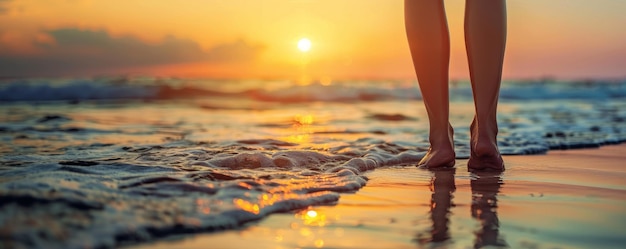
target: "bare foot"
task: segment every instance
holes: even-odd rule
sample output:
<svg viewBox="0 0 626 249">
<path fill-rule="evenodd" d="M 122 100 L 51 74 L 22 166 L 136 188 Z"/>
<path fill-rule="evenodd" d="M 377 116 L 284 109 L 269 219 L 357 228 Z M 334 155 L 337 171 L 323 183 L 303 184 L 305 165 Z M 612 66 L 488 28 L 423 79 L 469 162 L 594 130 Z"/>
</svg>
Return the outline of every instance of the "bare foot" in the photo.
<svg viewBox="0 0 626 249">
<path fill-rule="evenodd" d="M 455 155 L 453 137 L 453 130 L 450 124 L 449 127 L 447 137 L 434 134 L 431 134 L 431 145 L 428 151 L 424 157 L 420 161 L 417 166 L 421 168 L 426 168 L 430 169 L 439 168 L 449 168 L 455 166 Z"/>
<path fill-rule="evenodd" d="M 468 170 L 472 171 L 475 170 L 485 170 L 504 171 L 505 169 L 504 162 L 498 149 L 496 140 L 497 128 L 493 129 L 481 129 L 478 125 L 475 117 L 470 127 L 471 135 L 471 139 L 470 143 L 471 151 L 470 157 L 468 163 Z"/>
</svg>

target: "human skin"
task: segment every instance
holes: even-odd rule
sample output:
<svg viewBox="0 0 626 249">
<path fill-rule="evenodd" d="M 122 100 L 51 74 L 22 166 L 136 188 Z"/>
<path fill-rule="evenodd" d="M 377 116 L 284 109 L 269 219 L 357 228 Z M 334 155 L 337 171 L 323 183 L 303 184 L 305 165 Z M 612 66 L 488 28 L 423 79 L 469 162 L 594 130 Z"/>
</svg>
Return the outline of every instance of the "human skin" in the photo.
<svg viewBox="0 0 626 249">
<path fill-rule="evenodd" d="M 498 129 L 496 118 L 498 98 L 501 81 L 502 69 L 506 39 L 506 8 L 504 0 L 467 0 L 465 12 L 465 40 L 470 71 L 470 78 L 474 97 L 475 115 L 470 127 L 471 135 L 470 143 L 471 151 L 468 170 L 481 170 L 485 169 L 504 170 L 504 164 L 497 146 L 496 140 Z M 429 136 L 430 148 L 417 166 L 428 168 L 453 167 L 455 163 L 453 129 L 449 122 L 449 95 L 448 91 L 450 46 L 448 26 L 443 1 L 437 0 L 405 0 L 405 22 L 407 36 L 415 70 L 429 119 L 430 132 Z"/>
<path fill-rule="evenodd" d="M 485 1 L 481 0 L 467 0 L 465 16 L 465 41 L 470 71 L 470 78 L 472 86 L 476 114 L 470 127 L 471 135 L 471 154 L 468 163 L 468 169 L 473 170 L 491 169 L 498 170 L 504 170 L 504 163 L 498 150 L 496 138 L 498 131 L 496 117 L 499 91 L 501 83 L 502 67 L 504 57 L 506 40 L 506 6 L 504 0 Z"/>
</svg>

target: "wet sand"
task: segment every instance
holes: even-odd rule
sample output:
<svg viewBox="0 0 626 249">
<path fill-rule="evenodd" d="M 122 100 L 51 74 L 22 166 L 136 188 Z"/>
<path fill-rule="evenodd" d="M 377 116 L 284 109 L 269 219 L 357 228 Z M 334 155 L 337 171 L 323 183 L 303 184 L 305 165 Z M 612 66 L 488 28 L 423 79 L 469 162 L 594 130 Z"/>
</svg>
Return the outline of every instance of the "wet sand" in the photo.
<svg viewBox="0 0 626 249">
<path fill-rule="evenodd" d="M 411 166 L 388 167 L 365 173 L 369 180 L 365 187 L 353 194 L 343 194 L 336 205 L 312 207 L 292 213 L 276 214 L 240 229 L 227 231 L 169 238 L 128 248 L 478 248 L 486 246 L 493 248 L 621 248 L 626 242 L 626 144 L 605 146 L 598 149 L 551 151 L 547 155 L 506 156 L 507 171 L 502 174 L 471 174 L 467 172 L 467 160 L 458 160 L 456 170 L 436 171 L 421 170 Z"/>
</svg>

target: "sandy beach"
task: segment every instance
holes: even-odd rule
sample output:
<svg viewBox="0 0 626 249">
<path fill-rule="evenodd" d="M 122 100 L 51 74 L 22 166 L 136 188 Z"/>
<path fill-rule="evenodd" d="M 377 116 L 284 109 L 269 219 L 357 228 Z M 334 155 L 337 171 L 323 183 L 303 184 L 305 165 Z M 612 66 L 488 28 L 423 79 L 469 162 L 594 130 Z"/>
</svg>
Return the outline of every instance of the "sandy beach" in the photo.
<svg viewBox="0 0 626 249">
<path fill-rule="evenodd" d="M 626 144 L 590 149 L 551 151 L 545 155 L 517 156 L 506 156 L 507 171 L 500 175 L 467 173 L 466 160 L 458 160 L 455 171 L 436 171 L 420 170 L 410 166 L 386 167 L 366 173 L 369 180 L 364 188 L 353 194 L 343 194 L 336 205 L 316 206 L 296 212 L 276 214 L 237 230 L 173 238 L 128 248 L 375 248 L 478 248 L 485 245 L 491 248 L 621 248 L 626 242 L 624 231 L 626 227 L 626 167 Z"/>
<path fill-rule="evenodd" d="M 620 168 L 626 154 L 626 102 L 619 96 L 626 96 L 626 83 L 607 82 L 588 85 L 578 82 L 555 83 L 509 82 L 503 85 L 499 116 L 498 148 L 505 155 L 507 170 L 501 175 L 468 174 L 469 126 L 474 114 L 468 81 L 451 89 L 450 119 L 454 130 L 455 151 L 458 159 L 455 170 L 431 172 L 413 167 L 428 149 L 428 119 L 414 82 L 381 81 L 302 85 L 280 81 L 225 82 L 201 80 L 183 83 L 178 79 L 130 79 L 67 80 L 56 83 L 36 80 L 6 83 L 0 92 L 7 99 L 0 110 L 0 172 L 0 248 L 173 248 L 342 248 L 468 248 L 492 245 L 514 248 L 618 248 L 626 242 L 623 235 L 626 205 L 625 169 Z"/>
</svg>

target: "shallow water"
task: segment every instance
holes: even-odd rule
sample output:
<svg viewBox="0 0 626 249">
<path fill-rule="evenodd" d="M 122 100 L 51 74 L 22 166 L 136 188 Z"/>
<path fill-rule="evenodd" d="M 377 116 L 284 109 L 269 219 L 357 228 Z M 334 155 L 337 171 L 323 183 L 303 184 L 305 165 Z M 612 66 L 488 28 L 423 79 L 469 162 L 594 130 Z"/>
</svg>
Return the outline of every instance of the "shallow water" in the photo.
<svg viewBox="0 0 626 249">
<path fill-rule="evenodd" d="M 620 154 L 626 147 L 618 145 L 586 150 L 552 151 L 548 155 L 528 156 L 505 156 L 509 169 L 503 173 L 485 172 L 470 173 L 465 170 L 466 160 L 457 160 L 457 170 L 419 170 L 412 166 L 397 166 L 385 167 L 363 173 L 369 178 L 367 186 L 353 194 L 343 194 L 336 205 L 310 207 L 300 210 L 272 215 L 268 218 L 239 229 L 216 233 L 179 237 L 131 247 L 136 249 L 185 248 L 205 248 L 207 244 L 217 248 L 246 248 L 253 244 L 255 248 L 470 248 L 622 248 L 626 240 L 623 234 L 626 216 L 626 187 L 623 182 L 626 172 L 620 164 L 626 157 Z"/>
<path fill-rule="evenodd" d="M 274 213 L 296 210 L 315 205 L 336 203 L 342 193 L 358 191 L 369 180 L 363 173 L 380 167 L 413 165 L 422 157 L 428 147 L 426 115 L 415 89 L 402 83 L 366 82 L 356 86 L 338 85 L 291 86 L 284 82 L 270 82 L 265 91 L 250 88 L 254 83 L 237 84 L 225 82 L 206 83 L 219 91 L 189 87 L 175 88 L 177 81 L 170 80 L 166 85 L 170 91 L 163 91 L 164 86 L 153 84 L 69 81 L 43 83 L 39 82 L 8 82 L 0 92 L 3 101 L 0 111 L 0 199 L 0 233 L 3 245 L 24 247 L 71 248 L 90 247 L 112 247 L 146 241 L 168 236 L 236 228 Z M 499 117 L 500 127 L 499 147 L 504 154 L 539 154 L 549 150 L 600 146 L 626 141 L 626 101 L 620 98 L 625 84 L 599 84 L 587 97 L 579 85 L 544 85 L 543 94 L 535 94 L 540 84 L 513 84 L 504 88 Z M 455 148 L 460 159 L 468 157 L 468 125 L 472 118 L 473 108 L 467 94 L 468 86 L 453 89 L 451 121 L 455 129 Z M 554 97 L 560 88 L 570 98 Z"/>
</svg>

